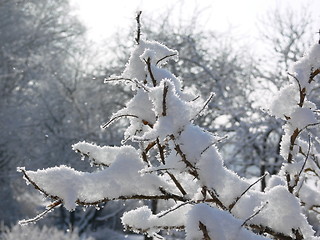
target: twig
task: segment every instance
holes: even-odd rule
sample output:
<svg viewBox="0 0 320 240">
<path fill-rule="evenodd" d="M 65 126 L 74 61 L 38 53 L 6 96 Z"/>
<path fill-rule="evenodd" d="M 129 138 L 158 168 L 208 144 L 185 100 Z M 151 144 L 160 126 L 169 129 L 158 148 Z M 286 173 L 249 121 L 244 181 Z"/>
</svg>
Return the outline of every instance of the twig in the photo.
<svg viewBox="0 0 320 240">
<path fill-rule="evenodd" d="M 227 136 L 225 136 L 221 138 L 216 140 L 216 141 L 207 146 L 200 154 L 201 155 L 206 151 L 212 146 L 216 144 L 217 143 L 221 142 L 229 137 Z"/>
<path fill-rule="evenodd" d="M 108 121 L 108 122 L 102 125 L 101 128 L 106 128 L 115 120 L 122 117 L 131 117 L 138 118 L 138 116 L 130 114 L 121 114 L 123 115 L 116 116 Z"/>
<path fill-rule="evenodd" d="M 219 196 L 215 190 L 216 189 L 212 189 L 208 190 L 210 189 L 204 188 L 206 189 L 207 189 L 207 190 L 213 201 L 215 203 L 222 209 L 225 210 L 227 210 L 227 207 L 220 201 Z"/>
<path fill-rule="evenodd" d="M 58 206 L 62 204 L 62 200 L 60 199 L 49 205 L 47 209 L 43 212 L 39 214 L 33 218 L 26 220 L 27 219 L 23 220 L 22 220 L 18 222 L 21 225 L 25 225 L 31 223 L 37 222 L 39 220 L 53 209 Z"/>
<path fill-rule="evenodd" d="M 299 81 L 295 75 L 289 72 L 287 72 L 288 75 L 295 79 L 298 85 L 300 93 L 302 90 L 301 85 Z"/>
<path fill-rule="evenodd" d="M 182 186 L 172 173 L 171 173 L 168 171 L 165 172 L 170 176 L 170 177 L 177 187 L 184 197 L 186 194 L 187 194 L 183 187 Z"/>
<path fill-rule="evenodd" d="M 164 194 L 164 196 L 168 197 L 168 199 L 178 200 L 184 202 L 187 200 L 183 197 L 185 196 L 181 196 L 171 193 L 167 192 L 163 187 L 159 187 L 160 192 L 163 194 Z"/>
<path fill-rule="evenodd" d="M 28 182 L 32 184 L 36 190 L 40 191 L 41 192 L 46 196 L 54 200 L 59 200 L 61 199 L 57 196 L 55 196 L 51 195 L 41 188 L 32 180 L 31 179 L 27 174 L 25 169 L 23 168 L 18 168 L 18 171 L 22 172 L 26 180 L 27 178 Z"/>
<path fill-rule="evenodd" d="M 213 94 L 212 92 L 204 104 L 201 110 L 194 116 L 192 120 L 195 120 L 206 107 L 210 102 L 214 96 L 214 92 Z"/>
<path fill-rule="evenodd" d="M 200 221 L 199 222 L 199 228 L 203 233 L 203 238 L 201 239 L 206 240 L 211 240 L 210 235 L 209 237 L 208 231 L 205 225 Z"/>
<path fill-rule="evenodd" d="M 263 232 L 271 235 L 275 238 L 273 239 L 282 240 L 299 240 L 291 237 L 279 232 L 277 232 L 272 229 L 268 227 L 254 224 L 250 224 L 249 227 L 253 229 L 257 232 Z"/>
<path fill-rule="evenodd" d="M 311 138 L 309 134 L 308 143 L 308 150 L 306 155 L 305 160 L 301 169 L 298 175 L 298 179 L 301 174 L 305 166 L 309 156 L 311 148 Z"/>
<path fill-rule="evenodd" d="M 149 92 L 149 89 L 145 86 L 135 79 L 126 78 L 120 77 L 116 78 L 109 78 L 104 80 L 104 83 L 106 83 L 114 81 L 128 81 L 133 83 L 137 85 L 137 87 L 141 87 L 142 88 L 147 92 Z"/>
<path fill-rule="evenodd" d="M 140 17 L 142 13 L 142 11 L 138 11 L 136 18 L 137 26 L 137 35 L 135 39 L 137 44 L 139 45 L 140 44 L 141 30 L 141 26 Z"/>
<path fill-rule="evenodd" d="M 74 149 L 76 153 L 80 153 L 82 155 L 80 156 L 87 157 L 92 164 L 96 166 L 110 167 L 108 166 L 110 165 L 101 162 L 99 163 L 95 161 L 98 161 L 94 158 L 90 156 L 90 152 L 84 153 L 86 152 L 83 152 L 78 149 Z"/>
<path fill-rule="evenodd" d="M 186 156 L 182 151 L 179 144 L 176 143 L 174 139 L 175 139 L 173 135 L 171 135 L 171 137 L 173 140 L 175 147 L 174 146 L 175 151 L 179 154 L 182 160 L 186 165 L 186 166 L 190 168 L 189 173 L 197 179 L 199 178 L 198 172 L 197 171 L 195 167 L 187 160 Z"/>
<path fill-rule="evenodd" d="M 175 53 L 174 54 L 168 55 L 160 59 L 156 62 L 156 66 L 157 65 L 163 60 L 169 57 L 172 57 L 178 54 Z"/>
<path fill-rule="evenodd" d="M 159 139 L 158 137 L 156 140 L 156 141 L 159 152 L 160 157 L 162 164 L 165 164 L 165 161 L 164 148 L 165 147 L 161 146 Z"/>
<path fill-rule="evenodd" d="M 183 206 L 185 206 L 185 205 L 194 203 L 194 201 L 186 201 L 188 202 L 184 202 L 176 206 L 175 207 L 168 210 L 164 212 L 158 214 L 157 217 L 160 218 L 170 213 L 171 212 L 172 212 Z"/>
<path fill-rule="evenodd" d="M 229 210 L 231 213 L 231 211 L 236 204 L 247 191 L 253 186 L 264 178 L 268 175 L 267 171 L 266 173 L 249 186 L 241 195 L 237 197 L 235 201 L 229 206 Z"/>
<path fill-rule="evenodd" d="M 116 116 L 108 121 L 108 122 L 102 125 L 101 128 L 106 128 L 114 121 L 119 118 L 124 117 L 130 117 L 139 118 L 138 116 L 131 114 L 121 114 L 123 115 Z M 149 127 L 153 128 L 153 125 L 147 121 L 143 119 L 141 120 L 144 125 L 148 125 Z"/>
<path fill-rule="evenodd" d="M 313 81 L 314 77 L 318 75 L 319 73 L 320 75 L 320 68 L 316 69 L 315 71 L 310 74 L 309 83 L 311 83 Z"/>
<path fill-rule="evenodd" d="M 199 95 L 197 96 L 193 99 L 192 98 L 191 102 L 195 101 L 201 97 Z"/>
<path fill-rule="evenodd" d="M 296 187 L 298 185 L 299 179 L 302 173 L 308 159 L 310 154 L 311 146 L 311 138 L 309 134 L 308 143 L 308 150 L 306 155 L 304 154 L 303 154 L 305 157 L 305 159 L 301 168 L 298 175 L 296 176 L 295 181 L 295 185 L 292 187 Z M 300 187 L 301 188 L 303 183 L 302 183 L 298 190 L 296 191 L 297 193 L 300 191 Z M 301 151 L 302 153 L 302 150 Z"/>
<path fill-rule="evenodd" d="M 178 226 L 164 226 L 160 225 L 162 226 L 152 226 L 152 231 L 154 231 L 154 229 L 165 230 L 184 230 L 185 228 L 185 226 L 184 225 Z M 151 228 L 145 228 L 145 229 L 133 227 L 128 225 L 126 225 L 125 228 L 127 230 L 143 233 L 145 233 L 149 232 Z"/>
<path fill-rule="evenodd" d="M 246 225 L 246 223 L 260 213 L 265 207 L 268 203 L 267 201 L 266 203 L 259 208 L 257 212 L 256 212 L 250 216 L 242 223 L 241 227 L 244 227 L 242 226 Z"/>
<path fill-rule="evenodd" d="M 154 87 L 155 87 L 157 83 L 155 78 L 154 77 L 151 67 L 151 61 L 150 57 L 146 60 L 144 60 L 147 66 L 150 77 L 152 81 Z"/>
<path fill-rule="evenodd" d="M 77 205 L 90 206 L 111 201 L 120 200 L 168 200 L 172 199 L 172 200 L 185 202 L 186 201 L 184 197 L 174 194 L 168 192 L 162 188 L 160 186 L 159 191 L 163 194 L 161 195 L 139 195 L 123 196 L 119 196 L 115 198 L 105 198 L 98 200 L 90 202 L 83 200 L 76 200 Z"/>
<path fill-rule="evenodd" d="M 167 112 L 165 111 L 167 111 L 166 100 L 167 95 L 169 86 L 165 83 L 167 82 L 164 82 L 163 97 L 163 103 L 162 101 L 163 105 L 162 103 L 163 107 L 162 116 L 166 116 Z"/>
<path fill-rule="evenodd" d="M 154 168 L 156 169 L 147 170 L 143 170 L 140 172 L 145 173 L 150 173 L 162 171 L 173 170 L 177 170 L 174 168 Z"/>
</svg>

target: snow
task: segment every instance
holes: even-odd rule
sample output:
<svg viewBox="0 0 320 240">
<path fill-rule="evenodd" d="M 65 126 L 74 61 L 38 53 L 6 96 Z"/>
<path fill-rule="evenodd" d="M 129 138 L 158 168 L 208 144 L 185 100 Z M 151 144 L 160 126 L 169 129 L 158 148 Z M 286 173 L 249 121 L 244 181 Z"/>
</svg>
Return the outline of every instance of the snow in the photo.
<svg viewBox="0 0 320 240">
<path fill-rule="evenodd" d="M 83 172 L 78 171 L 70 167 L 64 166 L 55 167 L 42 170 L 32 171 L 28 171 L 26 172 L 32 182 L 36 182 L 41 189 L 52 196 L 55 196 L 61 198 L 66 209 L 71 210 L 75 209 L 77 202 L 83 202 L 92 203 L 106 199 L 111 199 L 118 198 L 122 196 L 143 195 L 159 195 L 161 191 L 155 186 L 161 186 L 166 187 L 168 184 L 155 175 L 145 174 L 140 174 L 140 170 L 144 168 L 144 164 L 137 153 L 129 152 L 128 153 L 125 148 L 117 155 L 116 159 L 110 167 L 93 173 Z"/>
<path fill-rule="evenodd" d="M 113 162 L 115 162 L 117 158 L 121 155 L 121 157 L 127 155 L 126 157 L 133 156 L 137 156 L 137 150 L 131 146 L 123 146 L 119 147 L 115 146 L 114 147 L 106 146 L 101 147 L 93 143 L 88 143 L 84 141 L 83 141 L 72 145 L 72 149 L 85 155 L 89 157 L 89 159 L 94 162 L 93 163 L 98 165 L 102 164 L 106 166 L 110 166 Z"/>
<path fill-rule="evenodd" d="M 302 89 L 305 88 L 308 94 L 313 86 L 314 85 L 310 83 L 310 73 L 320 68 L 320 45 L 318 44 L 314 44 L 306 55 L 301 59 L 294 64 L 293 65 L 291 70 L 298 81 Z"/>
<path fill-rule="evenodd" d="M 166 211 L 161 212 L 157 214 L 152 214 L 151 210 L 146 206 L 141 207 L 130 211 L 125 213 L 121 219 L 124 226 L 130 229 L 136 230 L 136 232 L 143 230 L 151 236 L 156 233 L 157 233 L 163 228 L 178 228 L 184 226 L 186 221 L 187 216 L 186 213 L 190 210 L 191 206 L 187 204 L 179 207 L 175 206 L 170 209 Z M 174 209 L 174 211 L 170 210 Z"/>
<path fill-rule="evenodd" d="M 215 143 L 215 139 L 210 133 L 206 132 L 202 129 L 199 127 L 192 124 L 188 124 L 183 130 L 178 140 L 179 145 L 180 144 L 182 152 L 184 152 L 187 158 L 191 163 L 195 163 L 198 162 L 201 157 L 201 156 L 204 151 Z"/>
<path fill-rule="evenodd" d="M 199 168 L 199 173 L 201 181 L 202 186 L 206 186 L 210 188 L 215 190 L 219 196 L 220 200 L 224 202 L 227 207 L 239 196 L 249 187 L 249 183 L 243 179 L 242 179 L 234 172 L 224 167 L 221 157 L 217 150 L 213 145 L 208 150 L 203 153 L 199 163 L 197 163 L 197 168 Z"/>
<path fill-rule="evenodd" d="M 314 113 L 311 109 L 305 108 L 298 108 L 291 114 L 291 118 L 290 122 L 294 128 L 303 129 L 306 127 L 311 125 L 317 123 L 317 121 Z"/>
<path fill-rule="evenodd" d="M 186 224 L 186 233 L 187 235 L 186 240 L 194 240 L 203 239 L 203 234 L 199 227 L 199 221 L 207 227 L 208 234 L 211 239 L 227 240 L 235 240 L 233 239 L 242 240 L 262 240 L 267 238 L 257 235 L 247 230 L 241 226 L 243 221 L 235 218 L 229 213 L 209 206 L 205 204 L 197 204 L 189 211 L 188 216 L 188 220 Z"/>
<path fill-rule="evenodd" d="M 300 229 L 306 238 L 313 236 L 314 232 L 301 211 L 299 199 L 295 197 L 289 192 L 285 186 L 276 186 L 268 191 L 266 195 L 267 196 L 264 201 L 268 202 L 265 208 L 261 211 L 261 213 L 256 215 L 253 220 L 257 224 L 261 224 L 265 226 L 269 226 L 276 231 L 286 234 L 290 235 L 292 229 Z"/>
<path fill-rule="evenodd" d="M 168 59 L 177 59 L 177 55 L 178 55 L 177 51 L 172 50 L 161 44 L 157 42 L 151 41 L 140 40 L 140 43 L 136 47 L 131 54 L 129 61 L 126 66 L 126 67 L 121 76 L 124 78 L 132 79 L 136 79 L 142 82 L 145 80 L 147 73 L 144 60 L 148 60 L 149 56 L 154 66 L 160 59 L 160 64 L 164 64 Z M 167 56 L 175 55 L 171 57 L 167 57 Z"/>
<path fill-rule="evenodd" d="M 187 102 L 180 98 L 177 94 L 176 89 L 172 81 L 167 79 L 161 81 L 159 86 L 155 87 L 150 91 L 149 96 L 153 104 L 153 109 L 158 119 L 153 128 L 146 132 L 141 137 L 141 139 L 147 139 L 151 140 L 159 137 L 162 141 L 170 134 L 175 134 L 182 130 L 190 121 L 196 115 L 199 108 L 199 104 L 195 102 Z M 164 111 L 163 101 L 166 103 L 165 108 L 165 115 L 163 115 Z M 167 92 L 168 93 L 164 94 L 165 88 L 167 88 Z"/>
<path fill-rule="evenodd" d="M 275 95 L 269 107 L 270 114 L 273 115 L 278 118 L 285 119 L 285 116 L 290 116 L 294 111 L 297 107 L 298 98 L 297 94 L 297 90 L 298 88 L 293 84 L 291 84 L 284 87 L 277 93 Z"/>
</svg>

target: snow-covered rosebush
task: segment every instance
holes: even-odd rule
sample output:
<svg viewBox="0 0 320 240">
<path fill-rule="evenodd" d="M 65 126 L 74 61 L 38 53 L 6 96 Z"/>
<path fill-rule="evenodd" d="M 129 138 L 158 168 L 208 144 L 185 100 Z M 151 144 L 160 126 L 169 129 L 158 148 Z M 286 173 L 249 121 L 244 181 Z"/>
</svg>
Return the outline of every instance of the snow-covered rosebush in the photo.
<svg viewBox="0 0 320 240">
<path fill-rule="evenodd" d="M 114 114 L 103 127 L 107 127 L 119 118 L 128 118 L 129 125 L 124 134 L 123 145 L 119 147 L 101 146 L 94 143 L 80 142 L 73 145 L 73 149 L 89 159 L 93 166 L 99 166 L 94 172 L 81 172 L 66 166 L 62 166 L 34 171 L 30 171 L 20 168 L 26 180 L 47 197 L 53 200 L 47 211 L 62 204 L 71 212 L 79 205 L 95 205 L 106 201 L 136 199 L 140 200 L 167 201 L 157 213 L 146 205 L 125 213 L 121 219 L 125 228 L 134 232 L 156 236 L 161 230 L 182 230 L 186 232 L 186 239 L 248 240 L 277 239 L 318 239 L 320 196 L 316 183 L 320 177 L 320 172 L 317 148 L 312 145 L 312 141 L 317 139 L 309 137 L 309 142 L 303 139 L 304 133 L 318 124 L 318 113 L 315 105 L 307 100 L 308 93 L 312 90 L 313 82 L 320 71 L 320 45 L 315 45 L 308 54 L 292 68 L 290 83 L 277 94 L 270 108 L 270 113 L 285 120 L 285 132 L 281 145 L 281 153 L 284 159 L 283 167 L 278 175 L 271 176 L 265 193 L 254 190 L 252 181 L 240 177 L 234 172 L 226 168 L 215 144 L 219 140 L 209 132 L 193 123 L 203 112 L 213 95 L 204 100 L 190 91 L 185 91 L 182 87 L 182 81 L 164 68 L 167 61 L 178 58 L 178 53 L 157 42 L 144 40 L 137 36 L 137 43 L 121 76 L 111 78 L 107 81 L 121 82 L 132 87 L 134 95 L 124 108 Z M 26 223 L 37 219 L 32 219 L 20 222 Z"/>
</svg>

